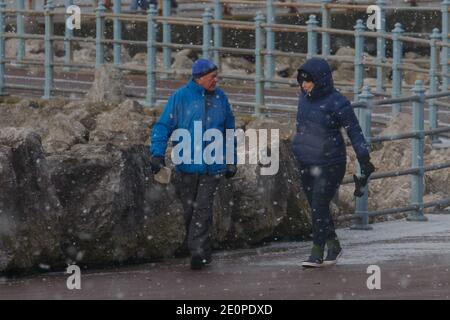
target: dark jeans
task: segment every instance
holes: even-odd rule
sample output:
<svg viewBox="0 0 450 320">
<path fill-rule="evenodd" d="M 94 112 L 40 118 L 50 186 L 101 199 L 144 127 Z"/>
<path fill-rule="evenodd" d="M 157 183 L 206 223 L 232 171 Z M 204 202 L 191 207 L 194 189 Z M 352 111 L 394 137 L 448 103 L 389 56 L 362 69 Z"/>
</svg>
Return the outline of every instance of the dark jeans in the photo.
<svg viewBox="0 0 450 320">
<path fill-rule="evenodd" d="M 300 176 L 303 189 L 307 197 L 312 213 L 313 243 L 320 246 L 324 247 L 326 241 L 330 240 L 337 239 L 334 225 L 329 206 L 342 181 L 345 174 L 346 166 L 345 162 L 333 165 L 325 166 L 301 166 L 301 171 Z"/>
<path fill-rule="evenodd" d="M 217 175 L 213 176 L 207 175 L 190 174 L 178 172 L 175 184 L 177 193 L 182 202 L 184 213 L 186 236 L 185 242 L 192 256 L 197 255 L 206 258 L 211 257 L 210 230 L 212 225 L 213 213 L 213 203 L 219 182 L 222 175 Z"/>
</svg>

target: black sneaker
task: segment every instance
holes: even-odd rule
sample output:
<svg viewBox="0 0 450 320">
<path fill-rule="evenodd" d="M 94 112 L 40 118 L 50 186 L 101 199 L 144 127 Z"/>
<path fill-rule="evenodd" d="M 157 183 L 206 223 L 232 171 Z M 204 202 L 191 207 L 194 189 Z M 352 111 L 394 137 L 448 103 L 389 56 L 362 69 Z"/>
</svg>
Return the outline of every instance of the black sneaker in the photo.
<svg viewBox="0 0 450 320">
<path fill-rule="evenodd" d="M 338 259 L 342 256 L 342 252 L 343 252 L 341 247 L 336 247 L 338 248 L 331 248 L 327 250 L 327 255 L 323 263 L 326 266 L 336 265 Z"/>
<path fill-rule="evenodd" d="M 201 270 L 204 266 L 209 265 L 212 261 L 212 257 L 210 256 L 204 258 L 200 256 L 192 256 L 191 261 L 191 269 L 194 270 Z"/>
<path fill-rule="evenodd" d="M 191 259 L 191 263 L 190 265 L 192 270 L 200 270 L 202 269 L 204 265 L 203 258 L 199 256 L 193 256 Z"/>
<path fill-rule="evenodd" d="M 211 264 L 212 260 L 212 256 L 210 255 L 208 255 L 203 261 L 204 264 L 207 265 Z"/>
<path fill-rule="evenodd" d="M 323 261 L 323 260 L 319 258 L 314 256 L 310 256 L 309 259 L 303 262 L 302 263 L 302 267 L 309 268 L 319 268 L 324 266 Z"/>
</svg>

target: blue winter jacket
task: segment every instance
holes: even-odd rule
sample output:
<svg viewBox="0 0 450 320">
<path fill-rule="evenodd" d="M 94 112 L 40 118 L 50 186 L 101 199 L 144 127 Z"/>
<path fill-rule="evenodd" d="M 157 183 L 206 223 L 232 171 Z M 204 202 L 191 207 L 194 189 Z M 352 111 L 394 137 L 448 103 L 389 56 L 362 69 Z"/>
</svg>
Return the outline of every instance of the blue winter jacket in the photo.
<svg viewBox="0 0 450 320">
<path fill-rule="evenodd" d="M 226 129 L 235 129 L 235 119 L 226 95 L 221 89 L 217 88 L 212 92 L 208 93 L 204 88 L 198 85 L 195 81 L 191 80 L 188 84 L 175 91 L 170 97 L 159 119 L 155 124 L 152 131 L 150 150 L 151 156 L 165 156 L 167 145 L 172 132 L 176 129 L 184 129 L 188 130 L 191 136 L 190 147 L 191 145 L 191 163 L 184 163 L 176 165 L 176 170 L 187 173 L 194 173 L 214 175 L 226 171 L 226 140 L 225 142 Z M 202 157 L 201 163 L 195 164 L 194 153 L 195 147 L 200 149 L 203 156 L 203 150 L 215 140 L 203 142 L 201 137 L 194 138 L 194 122 L 201 121 L 202 131 L 202 136 L 205 131 L 209 129 L 217 129 L 223 134 L 223 161 L 218 161 L 207 165 Z M 233 163 L 236 164 L 236 146 L 234 141 L 234 152 Z M 183 140 L 181 140 L 172 142 L 174 147 Z"/>
<path fill-rule="evenodd" d="M 314 87 L 310 94 L 302 92 L 299 98 L 297 117 L 297 132 L 292 143 L 293 152 L 301 165 L 316 165 L 321 166 L 341 163 L 346 161 L 346 147 L 341 133 L 340 128 L 345 128 L 350 139 L 357 156 L 360 161 L 369 157 L 369 153 L 367 145 L 361 129 L 353 109 L 348 99 L 338 92 L 334 87 L 331 70 L 327 62 L 322 59 L 314 58 L 309 60 L 299 68 L 299 71 L 305 71 L 311 75 L 313 79 Z"/>
</svg>

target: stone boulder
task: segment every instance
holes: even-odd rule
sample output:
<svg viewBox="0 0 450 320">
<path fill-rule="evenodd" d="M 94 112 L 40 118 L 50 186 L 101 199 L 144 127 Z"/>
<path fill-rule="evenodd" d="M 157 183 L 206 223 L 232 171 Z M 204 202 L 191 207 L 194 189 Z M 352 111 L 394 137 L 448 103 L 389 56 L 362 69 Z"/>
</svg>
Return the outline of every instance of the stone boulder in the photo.
<svg viewBox="0 0 450 320">
<path fill-rule="evenodd" d="M 195 61 L 197 57 L 193 51 L 189 49 L 185 49 L 178 52 L 173 56 L 174 60 L 172 64 L 171 68 L 174 72 L 174 78 L 179 80 L 183 79 L 187 79 L 191 76 L 193 62 Z"/>
<path fill-rule="evenodd" d="M 152 123 L 152 118 L 144 113 L 144 109 L 138 102 L 131 100 L 126 100 L 116 108 L 109 112 L 103 112 L 96 117 L 96 128 L 90 133 L 90 142 L 97 143 L 111 143 L 121 145 L 129 145 L 136 144 L 149 145 L 150 128 Z"/>
<path fill-rule="evenodd" d="M 80 143 L 86 143 L 89 136 L 89 132 L 84 125 L 70 116 L 62 113 L 58 113 L 49 121 L 47 134 L 43 140 L 43 145 L 47 153 L 53 153 L 62 152 L 69 149 L 74 145 Z"/>
<path fill-rule="evenodd" d="M 281 143 L 279 147 L 279 171 L 273 175 L 261 175 L 261 163 L 238 166 L 238 173 L 218 194 L 215 209 L 215 228 L 216 240 L 219 246 L 233 246 L 240 247 L 260 243 L 266 240 L 286 240 L 300 239 L 309 237 L 311 225 L 308 205 L 301 189 L 297 163 L 290 149 L 290 142 L 285 138 L 291 136 L 295 128 L 295 124 L 292 130 L 292 124 L 287 123 L 282 126 L 280 133 Z M 280 128 L 280 123 L 265 119 L 253 121 L 247 124 L 246 129 L 273 129 Z M 259 144 L 267 145 L 268 141 L 260 140 Z M 246 154 L 257 151 L 247 148 Z"/>
<path fill-rule="evenodd" d="M 135 54 L 132 59 L 132 62 L 137 64 L 140 65 L 146 65 L 147 63 L 147 53 L 145 52 L 140 52 L 136 54 Z M 159 57 L 161 56 L 157 54 L 157 57 Z"/>
<path fill-rule="evenodd" d="M 330 65 L 333 71 L 333 77 L 335 81 L 354 81 L 354 66 L 353 62 L 355 58 L 355 49 L 350 47 L 340 47 L 334 55 L 350 59 L 352 60 L 350 62 L 335 60 L 330 60 Z M 364 78 L 372 78 L 376 77 L 376 68 L 372 67 L 365 67 Z M 374 58 L 368 54 L 364 52 L 364 59 L 370 58 Z"/>
<path fill-rule="evenodd" d="M 429 171 L 425 173 L 426 177 L 427 184 L 427 188 L 426 192 L 429 192 L 435 194 L 446 195 L 447 197 L 450 193 L 450 168 L 443 169 L 434 171 Z M 432 149 L 430 153 L 425 157 L 425 165 L 435 164 L 448 162 L 450 158 L 450 150 L 446 149 Z"/>
<path fill-rule="evenodd" d="M 343 46 L 338 49 L 334 55 L 336 56 L 349 57 L 353 57 L 354 59 L 355 52 L 354 48 L 346 46 Z M 346 65 L 350 65 L 348 63 L 343 63 L 342 61 L 336 60 L 335 61 L 334 59 L 329 61 L 330 67 L 333 69 L 331 70 L 336 70 L 340 68 L 343 64 L 346 66 L 344 67 L 350 68 Z"/>
<path fill-rule="evenodd" d="M 291 76 L 295 71 L 295 66 L 291 66 L 291 59 L 288 57 L 283 57 L 276 57 L 275 60 L 275 71 L 277 75 L 283 78 L 287 78 Z"/>
<path fill-rule="evenodd" d="M 17 270 L 27 270 L 38 268 L 46 270 L 55 265 L 61 263 L 61 254 L 59 244 L 59 239 L 61 235 L 60 225 L 62 216 L 62 209 L 49 175 L 49 169 L 39 137 L 36 133 L 26 129 L 9 128 L 0 129 L 0 271 Z"/>
<path fill-rule="evenodd" d="M 147 66 L 147 53 L 145 52 L 137 52 L 130 61 L 126 62 L 123 63 L 123 67 L 126 68 L 130 68 L 130 70 L 123 70 L 130 73 L 142 74 L 143 71 L 146 70 Z M 163 59 L 162 52 L 157 52 L 156 59 L 156 67 L 163 66 Z"/>
<path fill-rule="evenodd" d="M 296 79 L 297 75 L 297 70 L 306 60 L 305 58 L 297 57 L 286 57 L 282 56 L 284 57 L 275 57 L 275 67 L 276 73 L 279 77 L 284 78 L 292 78 Z"/>
<path fill-rule="evenodd" d="M 226 69 L 234 70 L 239 73 L 242 72 L 246 74 L 250 74 L 255 72 L 255 64 L 246 59 L 241 57 L 224 57 L 222 60 L 222 68 L 225 66 Z"/>
<path fill-rule="evenodd" d="M 172 188 L 163 187 L 155 183 L 150 172 L 148 153 L 145 146 L 131 146 L 121 149 L 109 144 L 84 144 L 74 146 L 68 153 L 49 156 L 48 160 L 52 168 L 51 175 L 64 211 L 62 230 L 61 247 L 68 260 L 88 264 L 103 264 L 134 260 L 150 260 L 172 255 L 175 250 L 182 242 L 184 234 L 181 205 L 176 200 Z"/>
<path fill-rule="evenodd" d="M 73 61 L 77 63 L 91 63 L 91 64 L 95 63 L 96 55 L 96 47 L 95 43 L 91 42 L 87 42 L 81 41 L 78 42 L 74 41 L 73 56 Z M 114 59 L 114 50 L 108 47 L 104 47 L 104 59 L 106 63 L 113 63 Z M 129 63 L 132 59 L 127 49 L 122 47 L 121 54 L 121 59 L 122 63 Z"/>
<path fill-rule="evenodd" d="M 65 101 L 57 99 L 50 102 L 25 99 L 16 104 L 0 106 L 3 115 L 0 121 L 0 127 L 7 126 L 11 126 L 31 129 L 34 132 L 39 135 L 46 153 L 61 152 L 68 149 L 75 144 L 80 143 L 86 143 L 89 133 L 85 126 L 72 116 L 64 111 Z"/>
<path fill-rule="evenodd" d="M 404 53 L 404 59 L 408 59 L 415 60 L 414 62 L 415 66 L 419 67 L 420 68 L 429 69 L 429 61 L 430 57 L 428 56 L 423 56 L 415 52 L 411 51 Z M 421 60 L 428 60 L 428 62 L 426 62 L 416 61 L 420 59 Z"/>
<path fill-rule="evenodd" d="M 39 59 L 37 58 L 43 59 L 45 51 L 45 45 L 44 41 L 35 39 L 30 39 L 25 41 L 25 57 L 30 59 Z M 14 58 L 17 54 L 18 39 L 8 39 L 5 44 L 5 48 L 6 56 Z M 65 54 L 64 45 L 63 41 L 55 41 L 53 45 L 54 55 L 57 57 L 63 57 Z"/>
<path fill-rule="evenodd" d="M 428 85 L 430 80 L 429 75 L 428 73 L 416 72 L 417 71 L 408 70 L 404 70 L 403 73 L 402 82 L 407 85 L 414 85 L 416 81 L 417 80 L 421 80 L 424 85 Z M 412 63 L 404 63 L 405 68 L 406 67 L 417 68 L 417 65 Z"/>
<path fill-rule="evenodd" d="M 99 68 L 95 70 L 95 77 L 94 82 L 91 88 L 88 92 L 86 96 L 86 101 L 94 103 L 104 103 L 117 104 L 121 103 L 124 99 L 125 95 L 125 91 L 124 84 L 122 78 L 122 72 L 116 68 L 112 65 L 108 64 L 102 64 Z"/>
<path fill-rule="evenodd" d="M 193 61 L 195 61 L 200 58 L 199 53 L 191 49 L 184 49 L 179 51 L 173 52 L 173 54 L 176 58 L 176 56 L 181 57 L 179 56 L 184 56 L 188 58 Z"/>
<path fill-rule="evenodd" d="M 90 102 L 83 100 L 85 101 L 78 101 L 70 102 L 64 106 L 62 111 L 66 114 L 70 116 L 74 121 L 77 121 L 84 125 L 89 131 L 95 130 L 97 123 L 97 116 L 102 113 L 107 112 L 111 112 L 117 106 L 101 102 L 99 103 L 94 103 Z"/>
</svg>

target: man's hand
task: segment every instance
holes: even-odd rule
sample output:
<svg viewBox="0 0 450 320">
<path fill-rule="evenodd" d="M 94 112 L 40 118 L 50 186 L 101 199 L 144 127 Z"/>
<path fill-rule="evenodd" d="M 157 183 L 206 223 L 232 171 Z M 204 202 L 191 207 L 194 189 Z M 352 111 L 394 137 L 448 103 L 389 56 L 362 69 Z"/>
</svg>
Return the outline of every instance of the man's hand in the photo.
<svg viewBox="0 0 450 320">
<path fill-rule="evenodd" d="M 225 178 L 229 179 L 230 178 L 234 177 L 237 172 L 237 167 L 236 165 L 228 164 L 225 173 Z"/>
<path fill-rule="evenodd" d="M 160 156 L 156 156 L 151 158 L 151 170 L 153 174 L 157 174 L 161 169 L 163 167 L 165 167 L 165 162 L 164 157 Z"/>
</svg>

